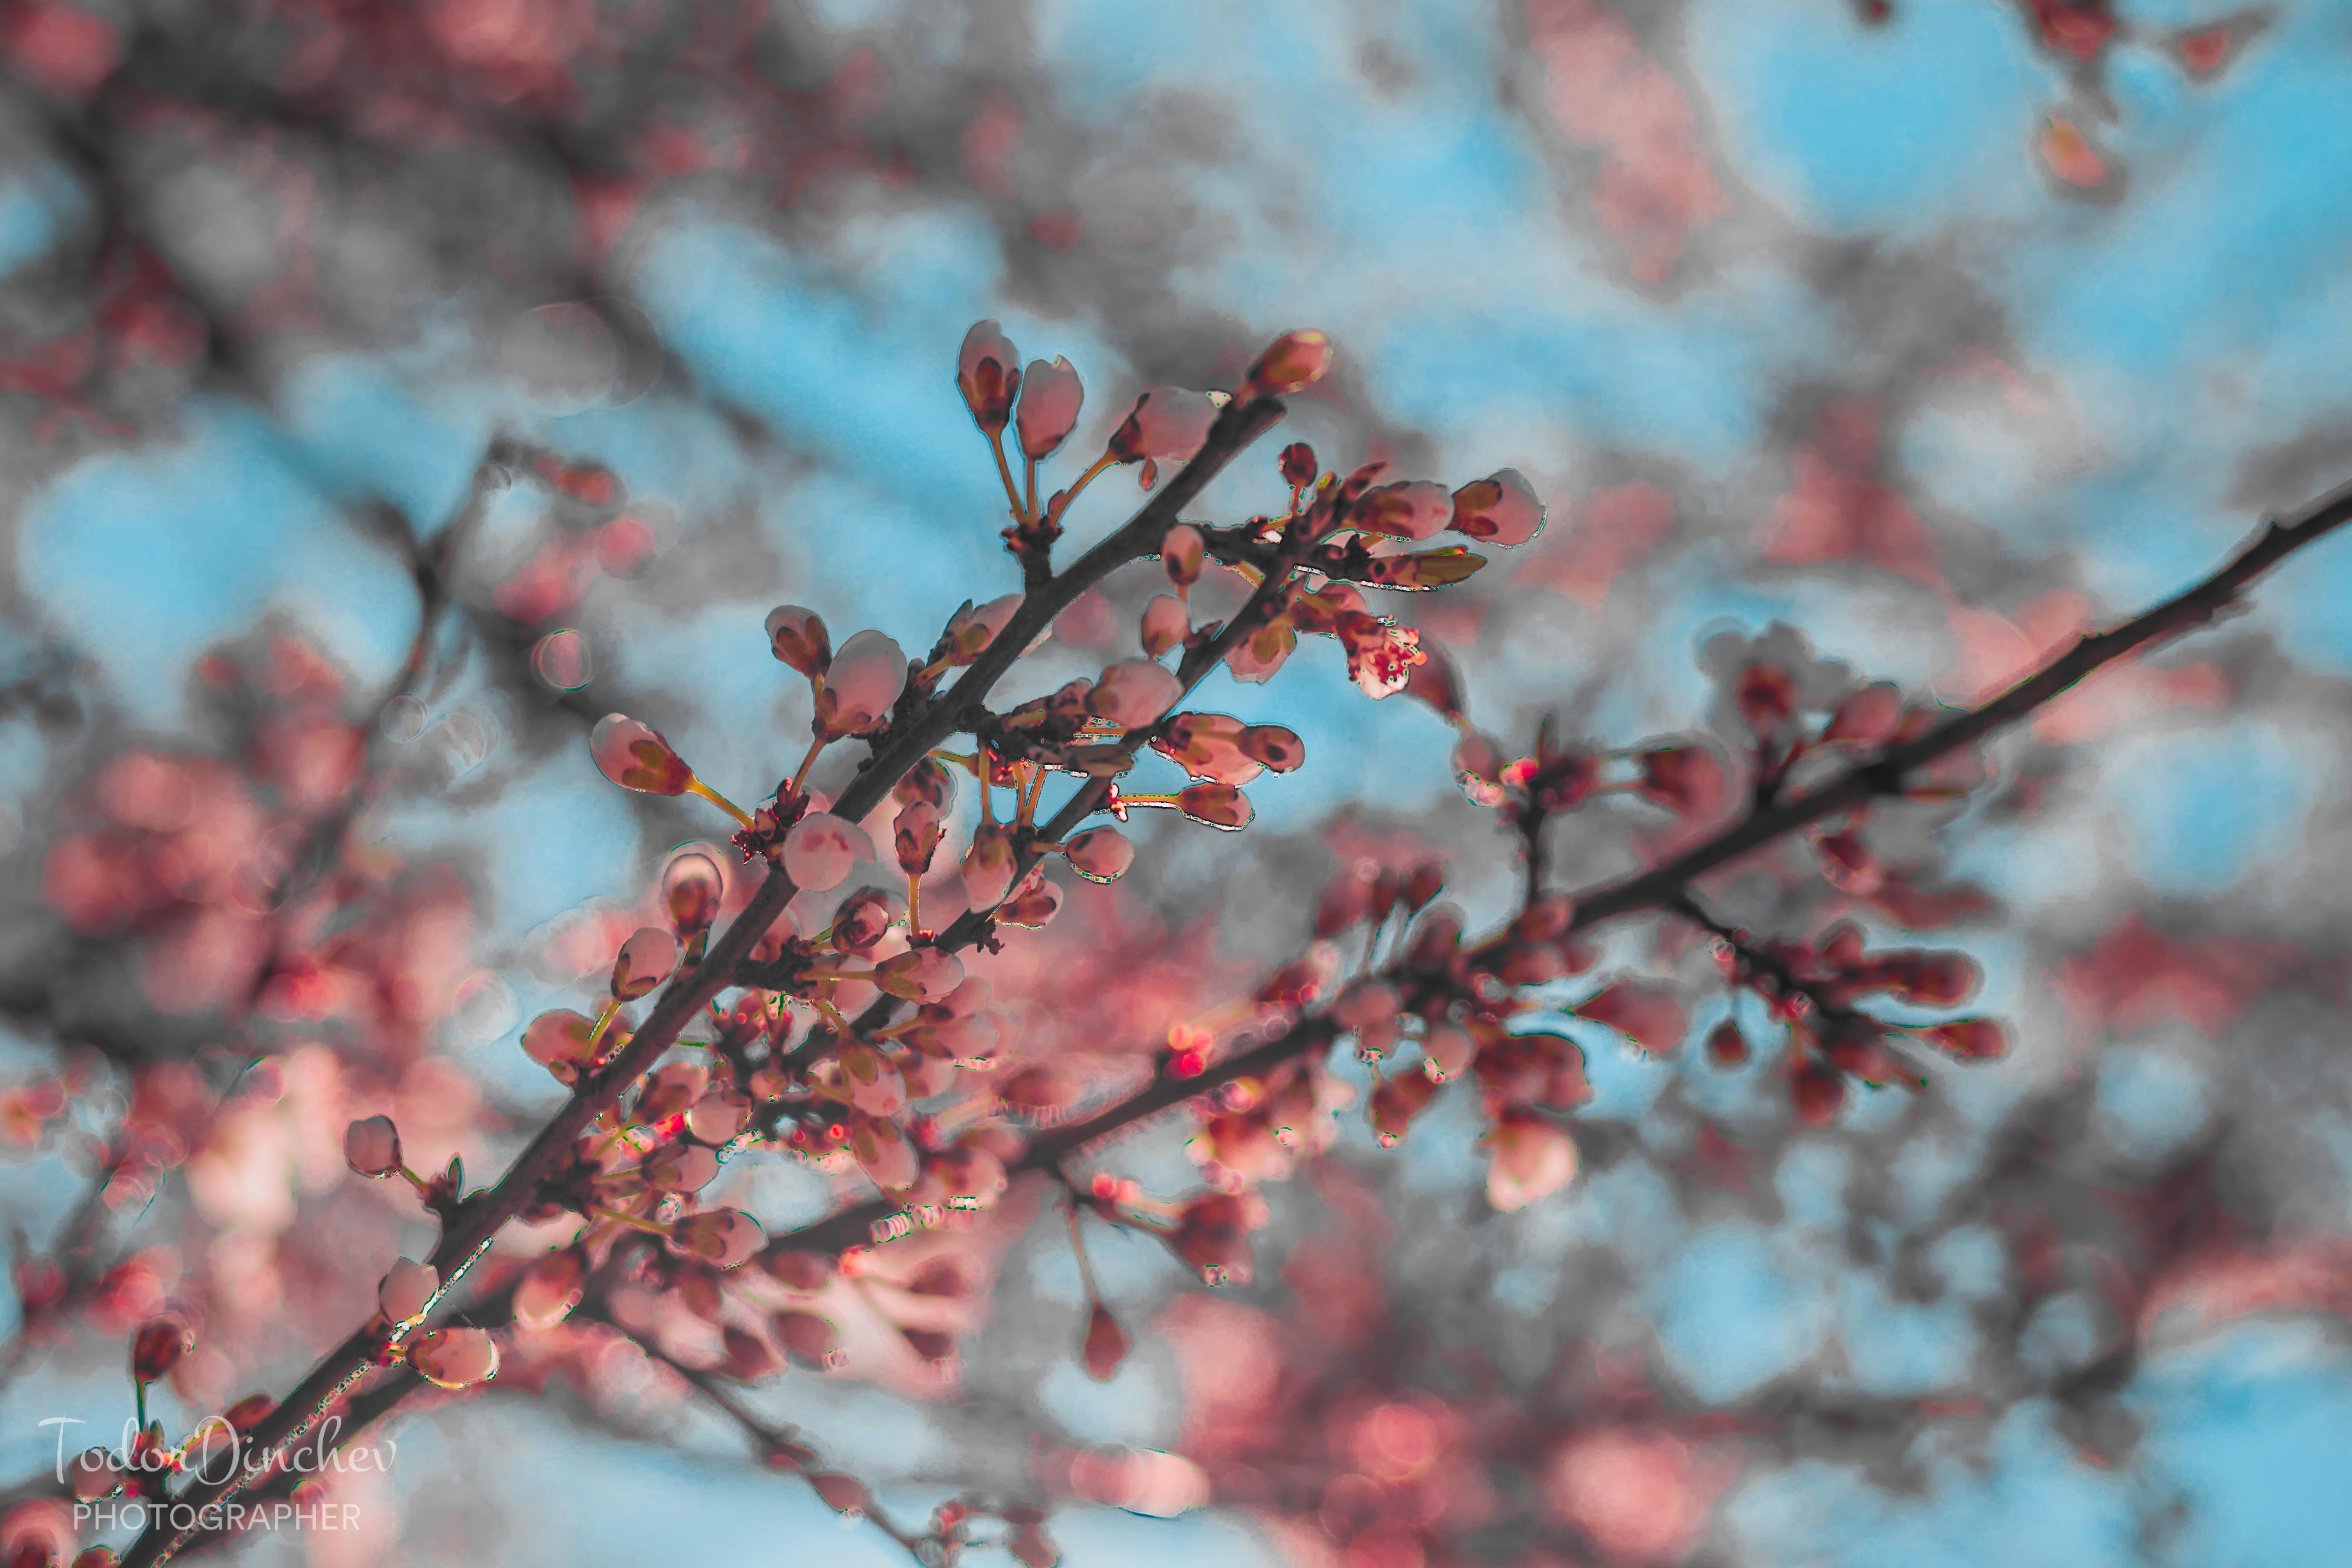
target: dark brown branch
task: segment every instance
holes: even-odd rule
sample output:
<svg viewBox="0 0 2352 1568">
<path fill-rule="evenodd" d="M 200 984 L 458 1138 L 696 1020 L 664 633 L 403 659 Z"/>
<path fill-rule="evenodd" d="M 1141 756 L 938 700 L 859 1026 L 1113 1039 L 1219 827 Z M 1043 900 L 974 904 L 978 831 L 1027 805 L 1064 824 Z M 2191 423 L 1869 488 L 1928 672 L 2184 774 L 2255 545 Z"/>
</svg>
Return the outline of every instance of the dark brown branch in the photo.
<svg viewBox="0 0 2352 1568">
<path fill-rule="evenodd" d="M 1013 618 L 951 689 L 889 733 L 833 808 L 853 822 L 871 812 L 900 777 L 976 710 L 989 689 L 1070 602 L 1120 564 L 1155 552 L 1181 506 L 1285 412 L 1277 398 L 1233 401 L 1221 412 L 1201 450 L 1132 518 L 1038 592 L 1028 595 Z M 783 911 L 796 889 L 780 868 L 772 866 L 745 910 L 695 969 L 672 983 L 614 1062 L 581 1084 L 494 1187 L 465 1200 L 428 1260 L 443 1281 L 428 1309 L 436 1308 L 508 1222 L 531 1205 L 589 1126 L 676 1043 L 685 1025 L 734 981 L 737 967 Z M 361 1328 L 331 1352 L 250 1435 L 255 1451 L 276 1451 L 307 1431 L 373 1367 L 398 1351 L 406 1334 Z M 159 1525 L 142 1534 L 123 1558 L 123 1568 L 152 1568 L 170 1560 L 194 1532 Z M 194 1483 L 174 1500 L 191 1505 L 195 1515 L 266 1478 L 268 1467 L 255 1467 L 220 1479 Z M 176 1507 L 169 1515 L 192 1517 Z"/>
<path fill-rule="evenodd" d="M 2283 559 L 2352 521 L 2352 484 L 2315 501 L 2294 522 L 2270 521 L 2236 556 L 2207 578 L 2140 616 L 2102 633 L 2084 637 L 2068 651 L 1984 705 L 1958 713 L 1915 740 L 1892 746 L 1822 786 L 1741 820 L 1659 868 L 1591 889 L 1577 897 L 1573 929 L 1581 930 L 1626 913 L 1666 906 L 1689 883 L 1803 826 L 1880 796 L 1899 794 L 1908 774 L 2032 713 L 2104 667 L 2170 635 L 2204 624 L 2234 606 L 2239 593 Z"/>
<path fill-rule="evenodd" d="M 1575 899 L 1570 931 L 1581 931 L 1630 913 L 1677 906 L 1695 880 L 1825 816 L 1900 791 L 1908 773 L 2028 715 L 2100 668 L 2163 637 L 2208 622 L 2233 604 L 2239 592 L 2286 556 L 2352 521 L 2352 485 L 2316 501 L 2292 523 L 2273 522 L 2217 573 L 2137 618 L 2084 639 L 2052 663 L 1979 708 L 1961 712 L 1913 741 L 1888 748 L 1825 785 L 1734 824 L 1659 868 L 1590 889 Z M 1325 1018 L 1302 1021 L 1292 1032 L 1215 1065 L 1200 1077 L 1179 1080 L 1161 1077 L 1141 1092 L 1078 1125 L 1039 1134 L 1013 1171 L 1052 1171 L 1075 1150 L 1243 1076 L 1264 1073 L 1337 1038 L 1339 1030 Z M 820 1250 L 837 1250 L 869 1239 L 874 1223 L 897 1212 L 897 1205 L 877 1199 L 844 1210 L 790 1234 L 795 1244 Z M 1483 952 L 1507 940 L 1507 931 L 1485 943 Z"/>
</svg>

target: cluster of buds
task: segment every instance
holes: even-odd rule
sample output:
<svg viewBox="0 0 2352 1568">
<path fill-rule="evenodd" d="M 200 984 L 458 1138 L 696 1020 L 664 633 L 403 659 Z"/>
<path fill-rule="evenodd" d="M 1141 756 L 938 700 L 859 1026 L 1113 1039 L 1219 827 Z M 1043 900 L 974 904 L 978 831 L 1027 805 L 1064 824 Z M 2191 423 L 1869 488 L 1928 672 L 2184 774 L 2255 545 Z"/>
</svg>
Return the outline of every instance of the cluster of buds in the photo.
<svg viewBox="0 0 2352 1568">
<path fill-rule="evenodd" d="M 1905 948 L 1865 954 L 1861 931 L 1850 923 L 1839 921 L 1809 943 L 1717 938 L 1713 951 L 1727 981 L 1760 997 L 1770 1016 L 1786 1024 L 1790 1039 L 1787 1067 L 1790 1100 L 1801 1119 L 1816 1125 L 1830 1122 L 1843 1106 L 1849 1079 L 1875 1088 L 1894 1083 L 1916 1089 L 1927 1082 L 1908 1048 L 1922 1046 L 1949 1059 L 1975 1062 L 2001 1057 L 2009 1047 L 2005 1029 L 1994 1019 L 1969 1017 L 1923 1025 L 1895 1025 L 1859 1009 L 1857 1002 L 1878 997 L 1914 1008 L 1941 1010 L 1961 1004 L 1978 986 L 1978 968 L 1964 952 Z M 1736 1066 L 1748 1056 L 1748 1041 L 1728 1017 L 1707 1036 L 1707 1054 L 1718 1066 Z"/>
</svg>

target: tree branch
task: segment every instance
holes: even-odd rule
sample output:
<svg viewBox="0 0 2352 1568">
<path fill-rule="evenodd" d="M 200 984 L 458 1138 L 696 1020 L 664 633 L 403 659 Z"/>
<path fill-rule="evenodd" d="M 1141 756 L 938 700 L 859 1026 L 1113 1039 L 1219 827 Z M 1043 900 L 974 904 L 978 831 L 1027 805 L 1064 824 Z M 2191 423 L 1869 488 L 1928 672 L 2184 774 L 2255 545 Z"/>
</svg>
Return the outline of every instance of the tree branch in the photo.
<svg viewBox="0 0 2352 1568">
<path fill-rule="evenodd" d="M 895 724 L 833 809 L 852 822 L 873 811 L 898 779 L 950 734 L 1061 610 L 1117 566 L 1156 551 L 1178 512 L 1238 453 L 1284 415 L 1279 399 L 1261 397 L 1231 402 L 1221 411 L 1200 451 L 1131 519 L 1038 591 L 1028 594 L 1013 619 L 957 683 L 902 727 Z M 442 1281 L 425 1311 L 437 1308 L 507 1223 L 531 1205 L 590 1125 L 675 1044 L 686 1024 L 735 981 L 735 969 L 783 911 L 796 889 L 780 867 L 772 866 L 748 907 L 694 969 L 673 982 L 613 1064 L 582 1083 L 493 1188 L 464 1200 L 428 1260 Z M 272 1454 L 306 1432 L 373 1367 L 385 1363 L 398 1352 L 412 1329 L 360 1329 L 331 1351 L 249 1435 L 252 1452 Z M 206 1507 L 227 1500 L 271 1473 L 267 1464 L 188 1487 L 163 1517 L 200 1518 Z M 122 1559 L 123 1568 L 158 1568 L 198 1532 L 194 1525 L 177 1529 L 160 1521 L 139 1537 Z"/>
</svg>

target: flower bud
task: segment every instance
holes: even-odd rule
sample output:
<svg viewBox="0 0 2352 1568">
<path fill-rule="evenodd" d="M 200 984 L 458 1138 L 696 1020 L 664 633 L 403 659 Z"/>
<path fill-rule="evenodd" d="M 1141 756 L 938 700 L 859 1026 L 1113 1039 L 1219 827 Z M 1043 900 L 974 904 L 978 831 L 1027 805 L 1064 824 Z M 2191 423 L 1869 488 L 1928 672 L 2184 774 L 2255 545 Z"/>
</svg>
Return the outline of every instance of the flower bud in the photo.
<svg viewBox="0 0 2352 1568">
<path fill-rule="evenodd" d="M 499 1351 L 488 1331 L 478 1328 L 454 1327 L 429 1331 L 418 1337 L 410 1347 L 408 1360 L 415 1371 L 439 1387 L 455 1390 L 477 1385 L 495 1378 L 499 1365 Z"/>
<path fill-rule="evenodd" d="M 961 879 L 971 909 L 980 910 L 992 909 L 1009 892 L 1014 878 L 1015 859 L 1008 832 L 999 825 L 984 824 L 975 830 L 973 840 L 961 863 Z"/>
<path fill-rule="evenodd" d="M 1579 1160 L 1576 1144 L 1565 1131 L 1539 1112 L 1513 1108 L 1503 1111 L 1483 1141 L 1491 1150 L 1486 1187 L 1489 1203 L 1499 1212 L 1514 1212 L 1569 1184 L 1577 1173 Z"/>
<path fill-rule="evenodd" d="M 1129 1337 L 1107 1307 L 1096 1300 L 1092 1305 L 1083 1347 L 1084 1361 L 1088 1374 L 1097 1381 L 1109 1381 L 1129 1352 Z"/>
<path fill-rule="evenodd" d="M 1148 604 L 1140 623 L 1140 645 L 1147 658 L 1156 661 L 1170 649 L 1183 642 L 1191 632 L 1191 624 L 1183 603 L 1171 595 L 1157 595 Z"/>
<path fill-rule="evenodd" d="M 776 1311 L 770 1320 L 777 1338 L 791 1354 L 805 1363 L 820 1366 L 830 1365 L 838 1352 L 838 1331 L 830 1321 L 814 1313 L 789 1309 Z M 792 1289 L 800 1289 L 804 1288 L 794 1284 Z M 822 1289 L 821 1284 L 808 1289 Z"/>
<path fill-rule="evenodd" d="M 1054 362 L 1032 361 L 1022 381 L 1016 425 L 1022 451 L 1030 459 L 1043 458 L 1060 447 L 1074 426 L 1083 402 L 1083 388 L 1079 376 L 1065 357 L 1057 356 Z"/>
<path fill-rule="evenodd" d="M 1230 831 L 1243 828 L 1253 819 L 1254 810 L 1246 797 L 1233 786 L 1213 783 L 1191 785 L 1178 794 L 1180 810 L 1190 819 Z"/>
<path fill-rule="evenodd" d="M 723 1363 L 721 1369 L 729 1378 L 748 1383 L 759 1381 L 780 1370 L 783 1360 L 764 1339 L 731 1323 L 722 1328 Z"/>
<path fill-rule="evenodd" d="M 695 1102 L 687 1114 L 688 1128 L 694 1137 L 708 1144 L 723 1145 L 738 1135 L 750 1117 L 750 1105 L 738 1091 L 730 1090 L 712 1091 Z"/>
<path fill-rule="evenodd" d="M 1203 536 L 1192 524 L 1180 522 L 1171 527 L 1163 540 L 1160 554 L 1164 569 L 1171 584 L 1181 589 L 1188 587 L 1199 578 L 1202 568 L 1205 546 Z"/>
<path fill-rule="evenodd" d="M 1349 524 L 1364 531 L 1414 541 L 1425 541 L 1445 527 L 1450 514 L 1449 497 L 1442 485 L 1430 481 L 1407 481 L 1380 487 L 1369 492 L 1349 514 Z"/>
<path fill-rule="evenodd" d="M 686 1252 L 722 1268 L 734 1268 L 756 1254 L 766 1242 L 764 1232 L 751 1215 L 730 1209 L 717 1209 L 695 1215 L 680 1222 L 672 1231 L 673 1241 Z"/>
<path fill-rule="evenodd" d="M 797 605 L 780 605 L 770 613 L 765 623 L 774 657 L 812 679 L 824 676 L 832 658 L 828 632 L 821 617 L 814 612 Z"/>
<path fill-rule="evenodd" d="M 927 755 L 916 762 L 892 788 L 892 798 L 900 805 L 926 804 L 943 813 L 950 806 L 955 795 L 955 776 L 936 758 Z"/>
<path fill-rule="evenodd" d="M 1272 772 L 1286 773 L 1302 764 L 1304 758 L 1303 743 L 1296 732 L 1282 725 L 1253 725 L 1243 731 L 1239 740 L 1240 749 L 1250 758 Z"/>
<path fill-rule="evenodd" d="M 623 715 L 613 712 L 599 721 L 591 733 L 592 756 L 605 777 L 622 787 L 635 791 L 673 795 L 684 793 L 696 777 L 658 731 Z"/>
<path fill-rule="evenodd" d="M 861 1517 L 871 1510 L 871 1497 L 866 1488 L 853 1477 L 835 1473 L 820 1473 L 808 1476 L 808 1482 L 826 1504 L 844 1515 Z"/>
<path fill-rule="evenodd" d="M 142 1325 L 134 1337 L 131 1349 L 131 1370 L 135 1381 L 144 1384 L 152 1383 L 167 1375 L 176 1366 L 193 1343 L 193 1331 L 187 1323 L 176 1317 L 156 1317 Z"/>
<path fill-rule="evenodd" d="M 440 1282 L 436 1268 L 403 1258 L 396 1260 L 379 1283 L 378 1310 L 388 1322 L 396 1325 L 406 1324 L 423 1317 Z"/>
<path fill-rule="evenodd" d="M 351 1122 L 346 1131 L 344 1147 L 347 1163 L 355 1173 L 372 1178 L 386 1178 L 402 1169 L 402 1150 L 396 1129 L 389 1116 L 378 1116 Z"/>
<path fill-rule="evenodd" d="M 517 1324 L 541 1329 L 561 1321 L 579 1304 L 583 1296 L 585 1271 L 583 1257 L 576 1250 L 567 1249 L 548 1254 L 530 1264 L 515 1289 L 512 1310 Z"/>
<path fill-rule="evenodd" d="M 961 962 L 950 953 L 929 946 L 908 950 L 877 965 L 875 984 L 883 991 L 903 998 L 924 1001 L 951 993 L 964 977 Z"/>
<path fill-rule="evenodd" d="M 668 979 L 677 969 L 682 951 L 678 940 L 669 930 L 648 926 L 636 931 L 622 947 L 615 959 L 610 984 L 612 997 L 624 1002 L 644 996 Z"/>
<path fill-rule="evenodd" d="M 1188 459 L 1200 450 L 1217 416 L 1219 405 L 1208 394 L 1160 387 L 1142 395 L 1108 441 L 1108 454 L 1121 463 L 1145 459 Z"/>
<path fill-rule="evenodd" d="M 573 1011 L 560 1009 L 539 1015 L 525 1030 L 520 1044 L 530 1059 L 551 1068 L 577 1068 L 589 1060 L 594 1021 Z"/>
<path fill-rule="evenodd" d="M 1081 877 L 1097 883 L 1108 883 L 1127 871 L 1134 859 L 1134 845 L 1114 827 L 1101 826 L 1084 831 L 1068 840 L 1065 849 L 1066 858 Z"/>
<path fill-rule="evenodd" d="M 870 1115 L 889 1117 L 904 1108 L 907 1099 L 903 1079 L 896 1067 L 874 1048 L 861 1044 L 852 1044 L 842 1048 L 837 1057 L 839 1069 L 838 1089 L 847 1094 L 853 1106 Z"/>
<path fill-rule="evenodd" d="M 1045 879 L 1034 868 L 1022 885 L 996 911 L 996 919 L 1003 924 L 1027 929 L 1038 929 L 1048 923 L 1058 911 L 1064 898 L 1063 889 Z"/>
<path fill-rule="evenodd" d="M 853 635 L 835 658 L 815 698 L 816 719 L 821 731 L 829 737 L 866 733 L 886 723 L 908 680 L 907 657 L 896 642 L 878 631 L 867 629 Z"/>
<path fill-rule="evenodd" d="M 1297 392 L 1319 381 L 1327 373 L 1333 354 L 1329 338 L 1323 331 L 1309 329 L 1286 331 L 1267 347 L 1250 369 L 1244 380 L 1244 395 L 1277 395 Z"/>
<path fill-rule="evenodd" d="M 887 1190 L 900 1190 L 912 1185 L 920 1171 L 919 1152 L 894 1121 L 854 1112 L 850 1147 L 862 1168 L 877 1185 Z"/>
<path fill-rule="evenodd" d="M 928 870 L 945 830 L 939 807 L 919 799 L 904 806 L 895 819 L 893 837 L 894 852 L 900 868 L 910 876 L 919 876 Z"/>
<path fill-rule="evenodd" d="M 786 872 L 801 890 L 825 891 L 839 886 L 856 864 L 875 858 L 872 842 L 861 828 L 840 817 L 823 812 L 804 816 L 786 833 L 782 858 Z"/>
<path fill-rule="evenodd" d="M 1166 714 L 1184 692 L 1182 684 L 1173 673 L 1150 659 L 1126 660 L 1107 668 L 1087 698 L 1087 711 L 1128 730 L 1152 723 Z"/>
<path fill-rule="evenodd" d="M 662 1146 L 650 1152 L 640 1164 L 640 1172 L 649 1185 L 657 1191 L 684 1194 L 698 1191 L 717 1177 L 719 1163 L 712 1150 L 698 1143 L 677 1142 Z"/>
<path fill-rule="evenodd" d="M 243 1397 L 229 1406 L 223 1414 L 222 1419 L 239 1433 L 250 1430 L 276 1408 L 276 1399 L 267 1393 L 257 1393 Z"/>
<path fill-rule="evenodd" d="M 1285 481 L 1294 489 L 1304 489 L 1314 484 L 1318 475 L 1318 463 L 1313 448 L 1306 442 L 1295 442 L 1282 448 L 1278 460 L 1281 475 Z"/>
<path fill-rule="evenodd" d="M 1516 469 L 1507 468 L 1484 479 L 1474 481 L 1453 492 L 1450 521 L 1445 525 L 1467 536 L 1504 546 L 1513 546 L 1527 542 L 1542 529 L 1546 510 L 1523 476 Z"/>
<path fill-rule="evenodd" d="M 69 1479 L 72 1494 L 79 1502 L 89 1503 L 115 1496 L 124 1489 L 124 1473 L 111 1452 L 101 1446 L 84 1450 L 71 1461 Z"/>
<path fill-rule="evenodd" d="M 1001 597 L 977 608 L 967 605 L 951 617 L 946 635 L 951 663 L 956 666 L 969 665 L 984 652 L 1022 607 L 1025 595 L 1016 593 Z"/>
<path fill-rule="evenodd" d="M 1021 382 L 1017 351 L 994 318 L 976 322 L 969 331 L 959 353 L 957 380 L 963 400 L 982 431 L 992 433 L 1004 429 Z"/>
<path fill-rule="evenodd" d="M 716 862 L 701 853 L 687 853 L 673 858 L 665 869 L 662 885 L 664 910 L 681 940 L 687 942 L 712 928 L 723 898 L 723 878 Z"/>
<path fill-rule="evenodd" d="M 1450 1023 L 1431 1026 L 1423 1040 L 1425 1073 L 1433 1081 L 1444 1082 L 1459 1076 L 1472 1066 L 1478 1052 L 1477 1041 L 1465 1030 Z"/>
<path fill-rule="evenodd" d="M 870 887 L 855 891 L 837 907 L 831 929 L 831 943 L 837 952 L 863 952 L 877 945 L 905 911 L 902 900 L 883 889 Z"/>
</svg>

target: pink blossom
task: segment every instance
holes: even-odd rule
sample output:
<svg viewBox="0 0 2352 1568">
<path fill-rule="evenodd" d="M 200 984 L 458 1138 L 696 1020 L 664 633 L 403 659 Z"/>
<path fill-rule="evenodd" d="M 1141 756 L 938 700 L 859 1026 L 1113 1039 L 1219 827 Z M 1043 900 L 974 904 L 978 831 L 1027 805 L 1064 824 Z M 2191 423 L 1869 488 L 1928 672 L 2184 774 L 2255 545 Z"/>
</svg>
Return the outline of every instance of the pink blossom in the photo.
<svg viewBox="0 0 2352 1568">
<path fill-rule="evenodd" d="M 993 433 L 1003 430 L 1021 382 L 1018 352 L 993 318 L 977 322 L 969 331 L 959 353 L 957 383 L 964 401 L 982 431 Z"/>
<path fill-rule="evenodd" d="M 394 1324 L 405 1324 L 422 1318 L 440 1283 L 438 1273 L 433 1267 L 404 1258 L 397 1259 L 380 1282 L 378 1300 L 379 1310 L 386 1321 Z"/>
<path fill-rule="evenodd" d="M 1162 387 L 1143 395 L 1108 443 L 1109 454 L 1119 463 L 1146 459 L 1187 459 L 1193 456 L 1204 442 L 1221 406 L 1209 394 Z"/>
<path fill-rule="evenodd" d="M 409 1350 L 409 1363 L 417 1373 L 439 1387 L 455 1390 L 473 1386 L 495 1378 L 499 1365 L 499 1351 L 488 1331 L 478 1328 L 455 1327 L 429 1331 L 414 1342 Z"/>
<path fill-rule="evenodd" d="M 1465 485 L 1453 493 L 1449 527 L 1468 536 L 1506 547 L 1526 543 L 1539 531 L 1545 520 L 1545 509 L 1523 476 L 1515 468 L 1504 468 L 1486 478 Z"/>
<path fill-rule="evenodd" d="M 1023 379 L 1016 423 L 1021 447 L 1026 458 L 1043 459 L 1061 446 L 1074 426 L 1083 403 L 1083 388 L 1079 376 L 1065 357 L 1057 356 L 1050 364 L 1041 360 L 1032 361 Z"/>
<path fill-rule="evenodd" d="M 1413 628 L 1400 626 L 1381 618 L 1367 617 L 1368 625 L 1340 634 L 1347 651 L 1351 678 L 1367 695 L 1378 700 L 1405 689 L 1412 670 L 1428 658 L 1419 647 L 1419 632 Z"/>
<path fill-rule="evenodd" d="M 786 834 L 782 853 L 783 868 L 798 888 L 809 891 L 826 891 L 839 886 L 856 864 L 875 859 L 876 852 L 870 837 L 858 826 L 829 813 L 820 812 L 803 816 Z"/>
<path fill-rule="evenodd" d="M 633 933 L 616 956 L 611 980 L 611 994 L 616 1000 L 628 1001 L 646 994 L 668 979 L 677 967 L 682 950 L 677 937 L 666 928 L 645 927 Z"/>
<path fill-rule="evenodd" d="M 824 676 L 832 658 L 829 637 L 824 622 L 816 613 L 798 605 L 781 605 L 771 611 L 765 621 L 774 657 L 806 676 L 817 678 Z"/>
<path fill-rule="evenodd" d="M 898 643 L 878 631 L 868 629 L 852 636 L 833 660 L 815 700 L 817 722 L 827 736 L 861 734 L 885 723 L 908 681 L 907 658 Z"/>
<path fill-rule="evenodd" d="M 1437 1024 L 1430 1026 L 1422 1042 L 1427 1076 L 1441 1083 L 1459 1076 L 1475 1062 L 1478 1048 L 1476 1039 L 1465 1030 L 1453 1024 Z"/>
<path fill-rule="evenodd" d="M 601 720 L 591 733 L 592 754 L 599 769 L 614 783 L 629 790 L 674 795 L 686 792 L 695 776 L 658 731 L 623 715 L 614 712 Z"/>
<path fill-rule="evenodd" d="M 1119 662 L 1106 668 L 1087 698 L 1087 711 L 1129 730 L 1149 724 L 1162 717 L 1183 694 L 1183 685 L 1172 672 L 1152 660 L 1137 659 Z"/>
</svg>

